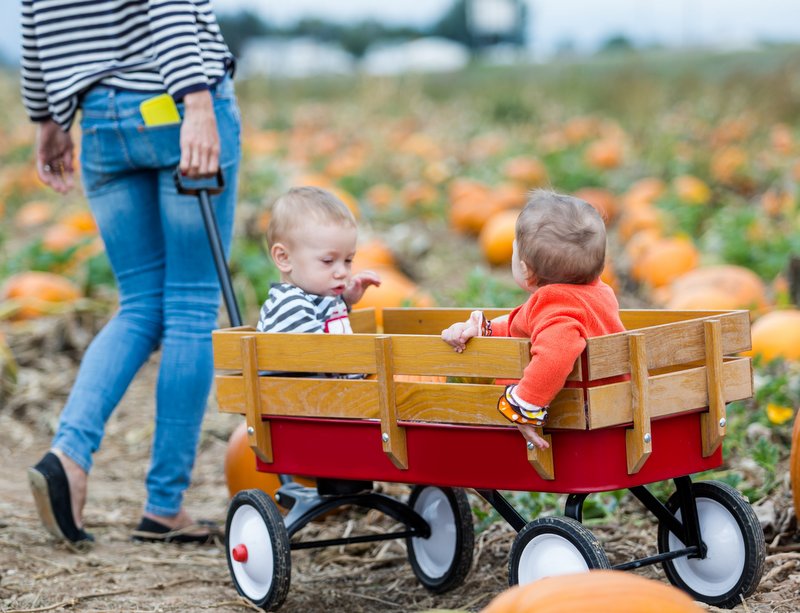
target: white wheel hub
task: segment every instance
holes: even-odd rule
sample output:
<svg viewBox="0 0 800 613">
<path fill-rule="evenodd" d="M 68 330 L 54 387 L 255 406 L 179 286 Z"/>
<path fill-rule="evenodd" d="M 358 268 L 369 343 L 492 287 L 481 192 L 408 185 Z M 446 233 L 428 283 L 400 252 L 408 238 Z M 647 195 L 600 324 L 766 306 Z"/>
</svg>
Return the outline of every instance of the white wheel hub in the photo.
<svg viewBox="0 0 800 613">
<path fill-rule="evenodd" d="M 568 540 L 556 534 L 550 533 L 544 533 L 534 537 L 525 546 L 519 559 L 518 584 L 526 584 L 548 576 L 578 573 L 588 571 L 589 567 L 581 552 Z"/>
<path fill-rule="evenodd" d="M 688 587 L 698 593 L 714 596 L 725 594 L 735 587 L 742 575 L 745 563 L 745 546 L 743 534 L 734 517 L 723 505 L 709 498 L 697 498 L 696 503 L 702 539 L 707 547 L 707 556 L 703 559 L 683 557 L 675 559 L 672 563 L 678 574 Z M 670 550 L 682 549 L 684 545 L 674 534 L 669 533 L 668 545 Z M 675 516 L 680 520 L 681 514 L 679 509 Z"/>
<path fill-rule="evenodd" d="M 228 539 L 229 547 L 228 555 L 233 573 L 238 584 L 247 597 L 255 601 L 262 600 L 269 592 L 273 582 L 273 550 L 271 538 L 266 524 L 260 513 L 252 505 L 244 504 L 235 511 L 230 523 Z M 246 549 L 246 555 L 243 561 L 236 561 L 233 550 L 240 545 L 244 545 Z"/>
<path fill-rule="evenodd" d="M 451 566 L 456 554 L 457 537 L 456 528 L 456 519 L 449 501 L 444 492 L 438 488 L 429 487 L 424 489 L 414 503 L 414 510 L 428 523 L 431 533 L 429 538 L 413 537 L 411 541 L 417 563 L 421 571 L 433 580 L 445 575 Z"/>
</svg>

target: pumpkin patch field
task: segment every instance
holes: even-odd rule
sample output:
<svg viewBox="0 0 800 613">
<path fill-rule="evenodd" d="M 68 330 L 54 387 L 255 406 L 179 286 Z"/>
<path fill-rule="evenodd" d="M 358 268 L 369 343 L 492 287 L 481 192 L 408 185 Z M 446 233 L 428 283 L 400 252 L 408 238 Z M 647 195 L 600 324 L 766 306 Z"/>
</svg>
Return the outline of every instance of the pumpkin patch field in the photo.
<svg viewBox="0 0 800 613">
<path fill-rule="evenodd" d="M 800 544 L 792 488 L 798 451 L 792 448 L 792 431 L 800 401 L 800 47 L 776 46 L 756 51 L 717 53 L 651 51 L 540 65 L 492 66 L 480 62 L 457 74 L 236 81 L 243 124 L 237 217 L 230 262 L 234 288 L 246 323 L 254 324 L 270 283 L 279 279 L 264 246 L 273 200 L 294 184 L 329 188 L 351 208 L 360 226 L 354 270 L 375 270 L 383 279 L 357 306 L 381 308 L 403 306 L 514 307 L 526 298 L 511 279 L 510 262 L 515 220 L 531 189 L 543 188 L 576 195 L 596 207 L 606 221 L 610 244 L 603 279 L 615 288 L 622 307 L 685 310 L 750 310 L 755 397 L 729 404 L 723 468 L 697 477 L 721 480 L 746 495 L 758 514 L 768 545 L 762 585 L 734 611 L 800 611 Z M 75 551 L 54 542 L 39 525 L 24 472 L 46 450 L 84 349 L 116 307 L 114 282 L 96 226 L 80 189 L 61 197 L 40 184 L 33 165 L 35 133 L 21 106 L 15 74 L 0 74 L 0 320 L 0 580 L 0 611 L 243 611 L 253 608 L 232 587 L 222 546 L 200 548 L 131 543 L 128 536 L 140 517 L 152 425 L 158 353 L 144 367 L 110 422 L 92 474 L 85 520 L 98 541 L 90 551 Z M 508 586 L 508 552 L 515 533 L 478 496 L 469 496 L 476 528 L 474 562 L 464 586 L 437 596 L 416 584 L 401 540 L 293 552 L 292 585 L 284 611 L 481 611 Z M 224 522 L 230 486 L 231 434 L 241 437 L 239 416 L 218 414 L 212 397 L 205 423 L 198 462 L 186 505 L 194 516 Z M 583 516 L 614 564 L 656 552 L 656 526 L 628 493 L 612 492 L 589 496 Z M 332 514 L 306 528 L 322 539 L 394 529 L 387 519 L 354 511 Z M 532 492 L 508 494 L 528 518 L 563 513 L 564 496 Z M 669 585 L 659 565 L 627 572 Z M 613 577 L 620 602 L 643 584 Z M 670 483 L 655 483 L 649 489 L 662 500 L 672 492 Z M 381 483 L 382 490 L 405 496 L 407 487 Z M 613 610 L 614 590 L 604 589 L 607 610 Z"/>
</svg>

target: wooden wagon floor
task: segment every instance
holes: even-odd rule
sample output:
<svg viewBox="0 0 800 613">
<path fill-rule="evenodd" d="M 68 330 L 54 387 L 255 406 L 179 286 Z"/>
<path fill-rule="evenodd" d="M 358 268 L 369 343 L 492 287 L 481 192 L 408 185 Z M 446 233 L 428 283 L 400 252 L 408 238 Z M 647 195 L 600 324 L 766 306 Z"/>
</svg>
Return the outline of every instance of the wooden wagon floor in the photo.
<svg viewBox="0 0 800 613">
<path fill-rule="evenodd" d="M 49 440 L 44 424 L 54 421 L 61 401 L 55 400 L 38 415 L 13 416 L 0 408 L 0 603 L 2 611 L 244 611 L 252 608 L 238 598 L 230 580 L 222 547 L 202 548 L 130 543 L 127 537 L 139 518 L 153 410 L 151 391 L 156 368 L 154 361 L 146 365 L 112 421 L 93 474 L 86 516 L 88 526 L 99 542 L 89 553 L 74 553 L 62 545 L 54 546 L 48 534 L 40 527 L 27 488 L 25 471 L 45 449 Z M 352 613 L 382 611 L 421 611 L 431 608 L 460 608 L 476 612 L 506 586 L 508 555 L 514 534 L 506 524 L 496 524 L 476 536 L 475 562 L 464 586 L 444 596 L 430 596 L 416 581 L 407 562 L 404 545 L 394 542 L 293 553 L 292 587 L 282 612 L 348 611 Z M 769 502 L 775 511 L 764 510 L 784 532 L 783 547 L 769 547 L 764 579 L 756 594 L 734 611 L 761 612 L 800 611 L 800 550 L 784 545 L 794 539 L 787 479 Z M 212 406 L 207 417 L 200 456 L 187 506 L 194 516 L 224 521 L 227 497 L 222 468 L 226 439 L 241 417 L 217 414 Z M 592 527 L 614 563 L 653 553 L 656 529 L 632 501 L 623 526 L 614 520 L 605 525 Z M 342 515 L 310 527 L 322 538 L 340 535 L 342 531 L 382 530 L 381 518 Z M 664 580 L 662 570 L 652 567 L 637 572 Z M 32 386 L 45 386 L 45 373 L 41 382 L 29 381 Z M 774 530 L 767 534 L 768 547 L 775 537 Z M 67 382 L 74 373 L 64 372 Z M 778 472 L 789 473 L 785 465 Z M 38 376 L 30 370 L 25 376 Z"/>
</svg>

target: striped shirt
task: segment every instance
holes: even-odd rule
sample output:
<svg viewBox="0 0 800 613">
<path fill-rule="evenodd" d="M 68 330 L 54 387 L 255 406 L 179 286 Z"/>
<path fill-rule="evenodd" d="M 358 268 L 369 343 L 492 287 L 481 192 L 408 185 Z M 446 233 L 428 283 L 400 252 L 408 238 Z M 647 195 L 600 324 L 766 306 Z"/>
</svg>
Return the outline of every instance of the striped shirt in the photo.
<svg viewBox="0 0 800 613">
<path fill-rule="evenodd" d="M 261 309 L 257 330 L 261 332 L 312 333 L 347 334 L 352 333 L 346 304 L 341 296 L 322 296 L 308 293 L 296 286 L 286 283 L 278 283 L 271 286 L 267 299 Z M 293 373 L 272 371 L 259 373 L 263 375 L 272 375 L 356 379 L 362 379 L 366 375 L 360 374 L 312 373 Z"/>
<path fill-rule="evenodd" d="M 257 330 L 261 332 L 326 333 L 352 333 L 346 304 L 341 296 L 322 296 L 308 293 L 296 286 L 286 283 L 276 283 L 271 286 L 266 300 L 261 309 Z"/>
<path fill-rule="evenodd" d="M 80 94 L 97 83 L 120 89 L 155 93 L 168 92 L 178 101 L 191 92 L 208 89 L 233 68 L 234 60 L 223 39 L 209 0 L 22 0 L 22 56 L 21 69 L 23 102 L 32 121 L 52 119 L 66 130 L 71 126 L 78 106 Z"/>
</svg>

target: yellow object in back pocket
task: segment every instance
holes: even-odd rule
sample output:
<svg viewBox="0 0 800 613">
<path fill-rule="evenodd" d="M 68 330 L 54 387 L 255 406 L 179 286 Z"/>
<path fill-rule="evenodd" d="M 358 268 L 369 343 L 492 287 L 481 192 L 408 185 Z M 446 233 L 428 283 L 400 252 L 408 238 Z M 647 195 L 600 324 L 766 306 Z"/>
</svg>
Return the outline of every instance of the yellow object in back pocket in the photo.
<svg viewBox="0 0 800 613">
<path fill-rule="evenodd" d="M 139 106 L 141 115 L 146 126 L 159 126 L 180 123 L 181 119 L 178 109 L 172 97 L 167 92 L 143 101 Z"/>
</svg>

